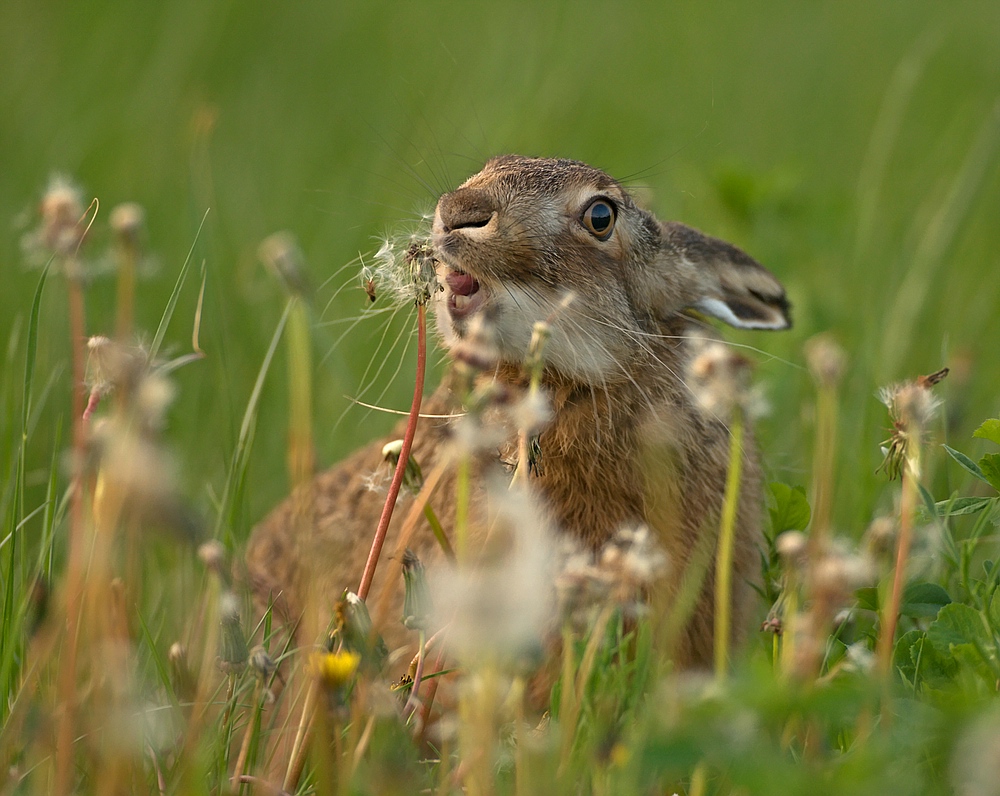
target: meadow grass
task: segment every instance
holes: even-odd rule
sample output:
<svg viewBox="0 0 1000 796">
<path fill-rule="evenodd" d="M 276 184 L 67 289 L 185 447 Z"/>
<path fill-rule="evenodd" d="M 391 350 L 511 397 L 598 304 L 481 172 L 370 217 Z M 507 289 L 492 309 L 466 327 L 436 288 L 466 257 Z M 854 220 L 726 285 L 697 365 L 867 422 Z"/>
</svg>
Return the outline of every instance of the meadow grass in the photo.
<svg viewBox="0 0 1000 796">
<path fill-rule="evenodd" d="M 990 2 L 837 5 L 683 4 L 653 12 L 640 5 L 507 3 L 454 16 L 445 4 L 346 10 L 332 21 L 320 4 L 296 3 L 281 12 L 193 2 L 124 9 L 111 3 L 61 9 L 15 0 L 0 7 L 0 113 L 2 257 L 0 415 L 0 793 L 268 791 L 281 764 L 275 728 L 267 695 L 285 649 L 249 650 L 252 611 L 228 575 L 254 521 L 318 462 L 329 462 L 382 432 L 392 419 L 349 405 L 343 395 L 404 407 L 412 390 L 414 313 L 368 312 L 360 277 L 376 237 L 413 217 L 498 150 L 567 155 L 596 163 L 651 194 L 661 216 L 679 218 L 742 244 L 788 284 L 797 328 L 787 336 L 731 335 L 736 344 L 754 346 L 773 412 L 758 424 L 773 482 L 760 614 L 768 631 L 728 659 L 724 684 L 673 674 L 649 623 L 604 611 L 563 630 L 563 660 L 545 724 L 522 709 L 518 674 L 482 663 L 454 734 L 429 747 L 402 706 L 369 712 L 379 678 L 339 657 L 297 674 L 280 699 L 326 701 L 302 739 L 297 791 L 324 793 L 658 793 L 993 792 L 1000 661 L 996 538 L 1000 361 L 996 360 L 1000 184 L 999 10 Z M 102 202 L 70 220 L 68 241 L 94 219 L 83 246 L 37 246 L 37 207 L 51 173 L 66 169 Z M 317 288 L 308 310 L 256 264 L 258 242 L 279 226 L 295 230 Z M 127 328 L 148 341 L 143 355 L 112 345 L 104 395 L 86 436 L 81 425 L 83 343 L 97 333 L 132 344 Z M 893 416 L 874 398 L 878 388 L 949 366 L 942 411 L 927 421 L 892 392 Z M 131 251 L 111 228 L 109 207 L 127 199 L 143 202 L 147 228 Z M 827 330 L 840 345 L 808 354 L 802 344 Z M 877 472 L 884 442 L 900 479 Z M 509 41 L 517 35 L 519 59 L 512 73 Z"/>
</svg>

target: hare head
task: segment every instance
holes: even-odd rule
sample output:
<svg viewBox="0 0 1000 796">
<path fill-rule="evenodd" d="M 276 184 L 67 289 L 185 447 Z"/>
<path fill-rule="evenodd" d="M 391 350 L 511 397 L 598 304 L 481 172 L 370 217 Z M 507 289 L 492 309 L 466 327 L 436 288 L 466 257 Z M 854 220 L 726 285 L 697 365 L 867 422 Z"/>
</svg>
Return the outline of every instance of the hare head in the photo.
<svg viewBox="0 0 1000 796">
<path fill-rule="evenodd" d="M 687 310 L 696 310 L 741 328 L 782 329 L 790 326 L 788 302 L 781 284 L 763 267 L 736 247 L 676 222 L 661 222 L 637 205 L 620 183 L 602 171 L 572 160 L 504 156 L 495 158 L 453 192 L 444 194 L 437 203 L 432 232 L 439 284 L 437 322 L 446 348 L 467 335 L 475 317 L 489 324 L 502 361 L 522 362 L 536 321 L 552 320 L 552 334 L 545 351 L 548 366 L 572 379 L 590 383 L 608 383 L 627 378 L 628 363 L 646 336 L 657 333 L 662 323 Z"/>
</svg>

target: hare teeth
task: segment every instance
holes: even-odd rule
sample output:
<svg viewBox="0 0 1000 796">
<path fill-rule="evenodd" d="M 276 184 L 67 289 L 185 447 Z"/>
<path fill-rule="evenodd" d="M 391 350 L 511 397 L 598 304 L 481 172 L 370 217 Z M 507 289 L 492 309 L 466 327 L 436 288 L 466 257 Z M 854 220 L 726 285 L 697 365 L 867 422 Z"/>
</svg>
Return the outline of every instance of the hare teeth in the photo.
<svg viewBox="0 0 1000 796">
<path fill-rule="evenodd" d="M 455 307 L 460 311 L 466 309 L 472 301 L 471 297 L 467 295 L 453 294 Z"/>
</svg>

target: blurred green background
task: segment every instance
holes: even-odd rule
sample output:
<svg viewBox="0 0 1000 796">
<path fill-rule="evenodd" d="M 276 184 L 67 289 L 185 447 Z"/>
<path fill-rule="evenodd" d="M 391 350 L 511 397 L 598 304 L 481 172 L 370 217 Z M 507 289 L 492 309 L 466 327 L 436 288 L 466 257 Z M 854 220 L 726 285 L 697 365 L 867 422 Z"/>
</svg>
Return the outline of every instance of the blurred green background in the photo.
<svg viewBox="0 0 1000 796">
<path fill-rule="evenodd" d="M 375 357 L 399 372 L 381 403 L 407 407 L 413 351 L 377 349 L 385 316 L 372 316 L 336 347 L 343 323 L 366 309 L 355 257 L 378 248 L 377 238 L 433 207 L 435 195 L 474 173 L 488 156 L 509 151 L 583 159 L 640 188 L 659 215 L 683 220 L 745 247 L 786 282 L 797 322 L 792 333 L 732 336 L 762 349 L 760 373 L 774 410 L 761 429 L 774 478 L 806 484 L 810 470 L 812 386 L 803 366 L 802 341 L 831 329 L 851 356 L 844 392 L 837 511 L 842 530 L 856 534 L 886 496 L 874 472 L 888 421 L 873 395 L 880 384 L 950 365 L 955 370 L 943 387 L 951 408 L 949 431 L 967 450 L 970 430 L 998 407 L 1000 316 L 1000 4 L 993 0 L 886 2 L 535 2 L 253 2 L 73 3 L 5 0 L 0 6 L 0 342 L 4 343 L 0 461 L 13 462 L 26 321 L 39 272 L 27 267 L 20 245 L 51 173 L 67 173 L 102 204 L 88 256 L 101 260 L 107 211 L 120 201 L 135 200 L 147 209 L 150 250 L 159 268 L 139 284 L 138 324 L 152 333 L 205 210 L 211 209 L 194 254 L 208 272 L 202 343 L 209 357 L 179 371 L 169 434 L 191 495 L 207 512 L 221 487 L 254 379 L 283 306 L 283 293 L 257 263 L 255 249 L 263 237 L 285 227 L 298 235 L 317 285 L 317 444 L 322 465 L 392 425 L 392 418 L 349 407 L 345 395 L 381 396 L 364 372 Z M 40 501 L 52 451 L 67 436 L 69 392 L 65 297 L 59 280 L 49 280 L 42 309 L 38 386 L 57 374 L 32 434 L 30 465 Z M 265 388 L 238 539 L 285 492 L 286 370 L 280 354 Z M 88 292 L 88 332 L 113 329 L 113 279 L 97 279 Z M 188 282 L 167 338 L 176 353 L 188 351 L 198 276 Z M 388 336 L 407 331 L 412 320 L 401 313 Z"/>
</svg>

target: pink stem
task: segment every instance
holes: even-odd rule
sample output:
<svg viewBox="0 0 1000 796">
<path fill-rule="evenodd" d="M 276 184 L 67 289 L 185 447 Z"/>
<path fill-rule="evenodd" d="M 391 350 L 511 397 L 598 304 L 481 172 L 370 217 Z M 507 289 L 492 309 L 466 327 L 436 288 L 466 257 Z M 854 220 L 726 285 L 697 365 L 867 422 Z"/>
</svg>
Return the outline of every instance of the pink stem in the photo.
<svg viewBox="0 0 1000 796">
<path fill-rule="evenodd" d="M 424 304 L 417 304 L 418 338 L 416 378 L 413 400 L 400 454 L 366 564 L 358 591 L 358 596 L 365 601 L 368 595 L 403 478 L 416 428 L 422 400 L 426 359 L 426 312 Z"/>
</svg>

